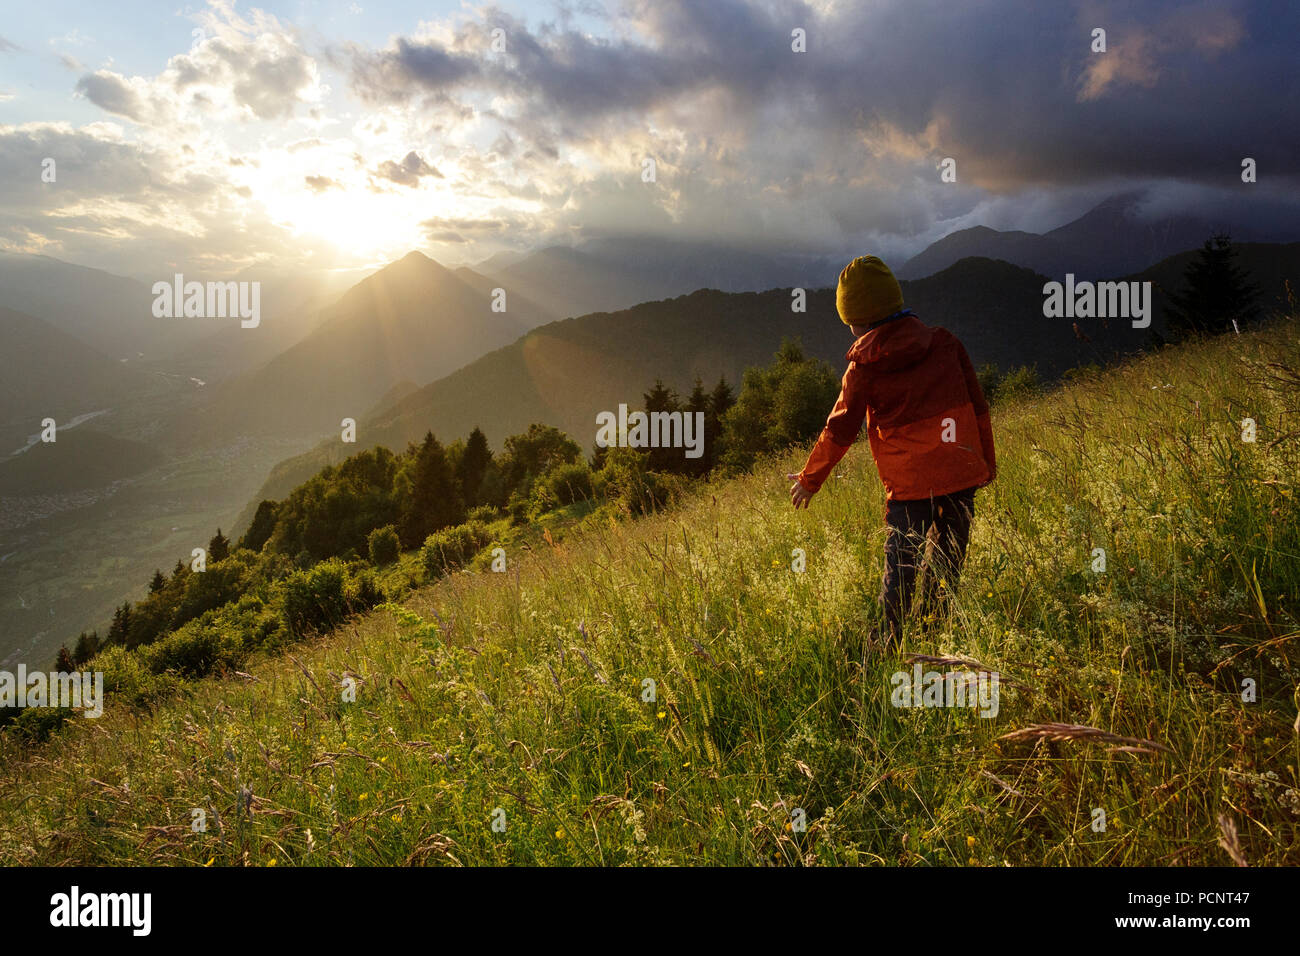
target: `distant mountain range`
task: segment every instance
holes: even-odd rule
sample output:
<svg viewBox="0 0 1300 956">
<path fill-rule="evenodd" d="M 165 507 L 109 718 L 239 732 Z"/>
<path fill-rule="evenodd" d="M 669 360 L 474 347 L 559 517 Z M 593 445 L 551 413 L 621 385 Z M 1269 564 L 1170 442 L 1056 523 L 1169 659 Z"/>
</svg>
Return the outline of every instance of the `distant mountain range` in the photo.
<svg viewBox="0 0 1300 956">
<path fill-rule="evenodd" d="M 413 391 L 404 387 L 360 420 L 357 445 L 330 440 L 277 466 L 257 498 L 278 498 L 326 466 L 377 443 L 399 449 L 430 430 L 446 442 L 464 436 L 475 427 L 483 428 L 493 446 L 535 422 L 555 425 L 588 447 L 593 439 L 595 414 L 624 402 L 635 406 L 656 377 L 682 392 L 699 376 L 710 386 L 722 375 L 738 387 L 745 367 L 768 362 L 784 337 L 799 337 L 806 352 L 842 369 L 851 337 L 835 313 L 833 288 L 809 291 L 806 313 L 792 313 L 790 288 L 757 293 L 732 293 L 704 290 L 611 313 L 597 313 L 548 324 L 438 380 Z M 977 366 L 991 361 L 1003 369 L 1033 364 L 1046 379 L 1077 365 L 1103 361 L 1148 344 L 1152 332 L 1161 332 L 1166 290 L 1181 289 L 1183 272 L 1195 252 L 1188 250 L 1124 280 L 1153 282 L 1154 314 L 1151 330 L 1134 330 L 1128 321 L 1078 320 L 1078 336 L 1072 320 L 1043 318 L 1043 274 L 989 258 L 966 258 L 933 276 L 902 282 L 905 300 L 927 324 L 946 326 L 963 340 Z M 1279 304 L 1285 278 L 1300 279 L 1300 245 L 1243 244 L 1239 261 L 1260 287 L 1266 307 Z"/>
<path fill-rule="evenodd" d="M 731 292 L 756 291 L 785 287 L 822 287 L 834 281 L 844 263 L 829 257 L 763 255 L 716 244 L 655 239 L 611 238 L 574 247 L 552 246 L 524 256 L 498 254 L 477 267 L 503 285 L 517 289 L 558 317 L 575 317 L 599 311 L 618 311 L 640 303 L 674 297 L 705 288 Z"/>
<path fill-rule="evenodd" d="M 161 358 L 205 337 L 207 331 L 194 322 L 155 319 L 152 314 L 153 297 L 149 286 L 135 280 L 41 256 L 0 253 L 0 307 L 30 314 L 71 335 L 113 360 L 130 361 Z"/>
<path fill-rule="evenodd" d="M 575 317 L 599 311 L 619 311 L 640 303 L 679 296 L 703 288 L 740 292 L 792 287 L 819 288 L 833 285 L 840 270 L 851 259 L 874 249 L 845 249 L 839 256 L 759 254 L 713 243 L 641 238 L 608 238 L 571 247 L 554 245 L 531 253 L 502 252 L 476 265 L 475 270 L 525 294 L 558 317 Z M 1245 203 L 1234 221 L 1197 213 L 1150 217 L 1144 211 L 1147 195 L 1132 191 L 1104 201 L 1079 218 L 1046 233 L 1003 231 L 980 226 L 954 231 L 902 263 L 890 263 L 899 278 L 915 279 L 933 275 L 968 257 L 996 258 L 1058 279 L 1071 272 L 1081 279 L 1108 278 L 1137 272 L 1179 252 L 1197 247 L 1217 231 L 1228 231 L 1237 242 L 1286 242 L 1300 240 L 1300 224 L 1284 216 L 1265 216 L 1259 208 Z"/>
<path fill-rule="evenodd" d="M 505 288 L 504 312 L 493 311 L 495 282 L 467 268 L 450 270 L 415 251 L 357 284 L 323 313 L 319 325 L 307 336 L 259 368 L 223 382 L 212 390 L 200 412 L 183 426 L 208 439 L 216 435 L 247 434 L 298 437 L 337 432 L 343 418 L 358 419 L 384 395 L 404 381 L 421 383 L 436 379 L 516 339 L 529 330 L 555 317 L 512 288 Z"/>
<path fill-rule="evenodd" d="M 346 289 L 345 280 L 322 273 L 286 275 L 258 267 L 233 276 L 185 275 L 185 280 L 259 281 L 261 321 L 254 335 L 233 319 L 155 318 L 151 284 L 46 257 L 0 253 L 0 307 L 27 313 L 72 336 L 107 357 L 129 365 L 165 365 L 171 372 L 216 380 L 266 362 L 305 336 L 320 320 L 321 309 Z M 160 273 L 156 281 L 174 282 L 174 272 Z"/>
<path fill-rule="evenodd" d="M 41 431 L 41 420 L 52 417 L 59 425 L 73 417 L 103 409 L 124 400 L 142 385 L 141 372 L 112 360 L 74 336 L 34 316 L 0 307 L 0 355 L 4 364 L 0 380 L 0 461 L 24 444 L 26 436 Z"/>
<path fill-rule="evenodd" d="M 1138 272 L 1180 252 L 1200 247 L 1204 241 L 1220 230 L 1229 233 L 1236 242 L 1287 242 L 1300 240 L 1300 222 L 1283 225 L 1263 225 L 1246 210 L 1232 221 L 1207 215 L 1185 214 L 1149 219 L 1142 214 L 1143 194 L 1133 192 L 1108 199 L 1077 219 L 1043 234 L 1020 231 L 1001 231 L 982 226 L 958 230 L 942 238 L 894 270 L 900 278 L 918 278 L 934 274 L 967 257 L 978 256 L 1001 259 L 1059 280 L 1071 272 L 1079 279 L 1095 280 Z"/>
</svg>

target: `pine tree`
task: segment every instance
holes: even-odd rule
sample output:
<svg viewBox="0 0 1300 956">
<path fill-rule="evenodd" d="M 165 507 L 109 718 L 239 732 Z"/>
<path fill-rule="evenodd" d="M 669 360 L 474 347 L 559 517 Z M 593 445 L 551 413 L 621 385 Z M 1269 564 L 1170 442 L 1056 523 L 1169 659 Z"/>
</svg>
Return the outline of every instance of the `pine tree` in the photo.
<svg viewBox="0 0 1300 956">
<path fill-rule="evenodd" d="M 487 469 L 492 460 L 492 455 L 486 437 L 479 427 L 475 427 L 467 440 L 464 451 L 457 465 L 457 476 L 466 507 L 472 507 L 481 503 L 480 488 Z"/>
<path fill-rule="evenodd" d="M 83 631 L 79 636 L 73 651 L 73 660 L 78 665 L 82 665 L 95 656 L 99 649 L 99 639 L 96 631 L 92 630 L 88 633 Z"/>
<path fill-rule="evenodd" d="M 735 403 L 736 398 L 734 390 L 731 385 L 726 382 L 725 378 L 721 378 L 710 394 L 710 405 L 713 415 L 720 419 Z"/>
<path fill-rule="evenodd" d="M 724 377 L 720 377 L 718 382 L 709 395 L 706 419 L 706 455 L 710 472 L 722 461 L 725 454 L 727 434 L 723 424 L 723 416 L 735 404 L 736 398 L 735 393 Z"/>
<path fill-rule="evenodd" d="M 448 460 L 445 449 L 429 431 L 421 446 L 413 452 L 413 458 L 409 464 L 409 493 L 402 505 L 399 533 L 403 547 L 408 549 L 420 546 L 428 535 L 444 527 L 460 523 L 465 515 L 464 502 L 460 494 L 459 484 Z"/>
<path fill-rule="evenodd" d="M 1235 264 L 1237 253 L 1228 236 L 1220 234 L 1206 241 L 1184 273 L 1185 291 L 1180 294 L 1169 294 L 1171 305 L 1168 326 L 1171 331 L 1183 335 L 1196 333 L 1219 334 L 1231 330 L 1235 319 L 1239 327 L 1255 319 L 1260 312 L 1255 305 L 1259 290 L 1249 283 L 1246 272 Z"/>
<path fill-rule="evenodd" d="M 263 500 L 258 507 L 248 529 L 239 542 L 239 547 L 256 552 L 260 552 L 275 530 L 278 513 L 278 507 L 277 502 L 270 500 Z"/>
<path fill-rule="evenodd" d="M 210 563 L 214 563 L 222 560 L 229 556 L 229 539 L 223 535 L 220 528 L 218 528 L 215 536 L 209 541 L 207 549 L 207 558 Z"/>
<path fill-rule="evenodd" d="M 160 569 L 156 569 L 149 586 L 149 590 L 150 594 L 155 594 L 161 591 L 166 586 L 166 579 Z"/>
<path fill-rule="evenodd" d="M 77 669 L 72 655 L 69 651 L 66 645 L 61 646 L 57 655 L 55 666 L 56 673 L 72 673 Z"/>
<path fill-rule="evenodd" d="M 705 390 L 701 379 L 697 376 L 685 407 L 685 413 L 693 417 L 698 413 L 703 413 L 704 431 L 701 437 L 703 454 L 697 459 L 685 459 L 684 468 L 685 472 L 694 477 L 702 476 L 711 470 L 713 461 L 714 448 L 718 434 L 716 419 L 713 415 L 709 395 Z"/>
<path fill-rule="evenodd" d="M 132 619 L 132 614 L 130 602 L 125 602 L 120 607 L 116 609 L 106 638 L 108 644 L 126 647 Z"/>
<path fill-rule="evenodd" d="M 674 390 L 665 387 L 661 379 L 656 379 L 650 391 L 643 394 L 644 409 L 648 415 L 657 412 L 671 413 L 680 411 L 680 403 Z M 647 466 L 649 470 L 665 472 L 681 471 L 684 458 L 683 448 L 661 447 L 652 447 L 648 449 L 649 455 Z M 651 418 L 652 427 L 655 419 Z"/>
</svg>

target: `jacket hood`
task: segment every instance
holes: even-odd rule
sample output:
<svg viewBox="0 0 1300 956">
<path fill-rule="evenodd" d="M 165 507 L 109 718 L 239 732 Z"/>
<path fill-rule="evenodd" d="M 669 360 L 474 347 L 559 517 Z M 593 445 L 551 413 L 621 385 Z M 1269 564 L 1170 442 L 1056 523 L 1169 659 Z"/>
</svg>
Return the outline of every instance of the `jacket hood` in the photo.
<svg viewBox="0 0 1300 956">
<path fill-rule="evenodd" d="M 918 362 L 926 356 L 930 347 L 934 330 L 927 326 L 914 316 L 907 316 L 877 327 L 856 340 L 846 356 L 848 361 L 870 366 L 877 370 L 886 372 L 904 369 Z"/>
</svg>

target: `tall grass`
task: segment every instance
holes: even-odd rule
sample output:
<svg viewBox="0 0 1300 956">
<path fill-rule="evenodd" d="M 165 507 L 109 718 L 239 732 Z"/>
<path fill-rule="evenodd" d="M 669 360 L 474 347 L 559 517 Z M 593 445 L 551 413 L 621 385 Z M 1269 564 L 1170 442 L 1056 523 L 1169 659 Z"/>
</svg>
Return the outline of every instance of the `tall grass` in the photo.
<svg viewBox="0 0 1300 956">
<path fill-rule="evenodd" d="M 1248 864 L 1300 863 L 1300 736 L 1296 733 L 1300 520 L 1294 501 L 1300 466 L 1300 345 L 1294 320 L 1257 332 L 1168 350 L 995 411 L 1000 476 L 978 495 L 968 563 L 947 625 L 909 633 L 905 652 L 983 662 L 1006 677 L 995 719 L 964 709 L 901 709 L 890 706 L 890 674 L 910 666 L 895 656 L 860 657 L 863 638 L 875 620 L 883 543 L 882 493 L 865 443 L 855 448 L 806 513 L 790 509 L 783 475 L 801 462 L 795 451 L 738 479 L 704 486 L 669 511 L 630 523 L 599 513 L 579 528 L 509 552 L 507 573 L 459 572 L 285 657 L 259 658 L 240 681 L 201 680 L 151 714 L 112 705 L 100 721 L 74 720 L 51 742 L 30 751 L 0 740 L 0 859 L 7 863 L 180 863 L 204 865 L 555 864 L 1226 865 L 1229 845 Z M 1242 442 L 1242 418 L 1257 422 L 1257 442 Z M 1094 548 L 1106 550 L 1106 572 L 1093 572 Z M 347 677 L 356 680 L 356 703 L 342 700 Z M 206 812 L 206 832 L 193 832 L 194 809 Z M 806 571 L 793 571 L 794 548 L 806 554 Z"/>
</svg>

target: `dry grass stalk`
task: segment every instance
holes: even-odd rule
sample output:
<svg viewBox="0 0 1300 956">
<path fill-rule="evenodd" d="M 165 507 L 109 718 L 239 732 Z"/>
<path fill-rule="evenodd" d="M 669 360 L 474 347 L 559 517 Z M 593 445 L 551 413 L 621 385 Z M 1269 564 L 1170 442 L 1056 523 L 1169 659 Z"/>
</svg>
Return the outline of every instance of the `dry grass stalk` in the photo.
<svg viewBox="0 0 1300 956">
<path fill-rule="evenodd" d="M 1158 742 L 1122 736 L 1085 725 L 1058 723 L 1045 723 L 1032 725 L 1002 735 L 999 739 L 1015 741 L 1038 740 L 1094 742 L 1113 745 L 1111 749 L 1120 752 L 1147 753 L 1163 752 L 1172 753 L 1172 749 Z"/>
<path fill-rule="evenodd" d="M 1241 846 L 1236 824 L 1227 814 L 1221 814 L 1217 817 L 1221 833 L 1218 843 L 1232 859 L 1237 866 L 1242 867 L 1249 866 Z"/>
</svg>

